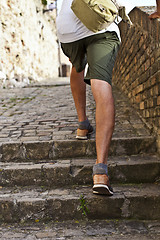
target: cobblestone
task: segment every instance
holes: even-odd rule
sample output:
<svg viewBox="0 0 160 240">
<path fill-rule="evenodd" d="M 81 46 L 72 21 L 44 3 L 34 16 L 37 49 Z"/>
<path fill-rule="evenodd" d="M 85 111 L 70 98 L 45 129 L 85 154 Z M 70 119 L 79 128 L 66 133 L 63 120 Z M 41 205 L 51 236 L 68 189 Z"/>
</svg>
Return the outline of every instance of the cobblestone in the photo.
<svg viewBox="0 0 160 240">
<path fill-rule="evenodd" d="M 71 139 L 75 137 L 77 126 L 77 118 L 75 109 L 71 94 L 70 88 L 68 85 L 62 86 L 55 86 L 53 85 L 49 87 L 43 86 L 18 89 L 0 89 L 0 107 L 3 111 L 0 112 L 0 142 L 10 142 L 11 138 L 15 141 L 34 141 Z M 149 135 L 149 131 L 144 127 L 144 123 L 140 120 L 134 109 L 130 107 L 127 99 L 114 86 L 113 90 L 115 98 L 116 112 L 116 122 L 113 137 L 125 137 L 144 136 Z M 90 88 L 88 86 L 87 102 L 88 116 L 91 123 L 95 128 L 95 105 Z M 92 138 L 94 139 L 94 134 Z"/>
<path fill-rule="evenodd" d="M 68 214 L 74 215 L 70 219 L 75 218 L 75 212 L 78 211 L 79 197 L 83 192 L 88 198 L 93 209 L 97 209 L 100 198 L 93 197 L 91 191 L 90 187 L 82 187 L 78 190 L 72 188 L 45 190 L 44 173 L 48 174 L 46 185 L 55 183 L 55 178 L 58 184 L 60 179 L 63 179 L 62 185 L 69 185 L 65 179 L 74 178 L 77 184 L 78 174 L 85 174 L 87 170 L 91 176 L 91 169 L 94 159 L 87 159 L 88 166 L 84 167 L 84 159 L 56 160 L 55 159 L 62 157 L 62 149 L 65 149 L 65 155 L 66 159 L 71 158 L 69 151 L 72 146 L 77 156 L 82 158 L 93 153 L 95 149 L 92 143 L 95 143 L 95 136 L 93 135 L 87 145 L 76 141 L 73 147 L 73 140 L 75 137 L 77 126 L 77 117 L 69 85 L 58 86 L 45 84 L 47 85 L 33 86 L 28 88 L 16 89 L 0 89 L 0 143 L 7 143 L 5 144 L 0 144 L 1 172 L 1 180 L 6 181 L 6 185 L 11 188 L 11 181 L 15 186 L 19 175 L 25 184 L 29 184 L 37 181 L 37 191 L 35 185 L 32 189 L 26 187 L 24 192 L 21 192 L 21 185 L 11 189 L 1 186 L 2 216 L 4 213 L 6 221 L 16 219 L 17 214 L 17 220 L 22 219 L 21 224 L 0 224 L 0 239 L 5 240 L 23 239 L 32 240 L 42 239 L 69 240 L 121 240 L 125 239 L 140 240 L 156 240 L 160 239 L 160 221 L 106 220 L 99 220 L 91 221 L 84 218 L 84 221 L 71 221 L 43 223 L 40 221 L 48 216 L 56 215 L 52 219 L 57 219 L 58 209 L 62 206 L 61 216 L 64 221 L 64 211 L 69 207 Z M 151 142 L 148 146 L 152 145 L 152 136 L 136 112 L 130 105 L 126 97 L 114 86 L 113 90 L 115 98 L 116 114 L 116 119 L 115 130 L 113 136 L 113 153 L 115 146 L 119 149 L 120 153 L 127 153 L 126 149 L 131 148 L 131 144 L 141 153 L 141 145 L 145 145 L 143 140 Z M 131 201 L 130 204 L 135 210 L 135 214 L 140 214 L 142 220 L 145 213 L 147 217 L 149 207 L 152 214 L 149 219 L 158 219 L 158 205 L 159 201 L 158 184 L 153 186 L 145 185 L 138 188 L 131 184 L 128 186 L 115 186 L 116 193 L 112 200 L 108 199 L 103 201 L 102 208 L 100 211 L 103 216 L 104 208 L 108 208 L 114 218 L 119 218 L 114 214 L 122 211 L 122 215 L 126 217 L 128 213 L 126 210 L 128 206 L 125 197 Z M 148 165 L 146 157 L 145 165 L 140 157 L 133 156 L 116 160 L 115 156 L 110 163 L 110 174 L 113 179 L 115 175 L 113 170 L 117 168 L 116 176 L 120 178 L 125 175 L 121 173 L 121 167 L 126 160 L 131 164 L 134 160 L 134 167 L 139 165 L 135 162 L 141 162 L 143 169 L 149 169 Z M 87 87 L 87 114 L 91 123 L 95 128 L 95 104 L 91 92 L 90 87 Z M 62 170 L 53 178 L 53 171 L 49 171 L 54 168 L 54 164 L 62 168 L 64 176 L 62 178 Z M 159 164 L 155 158 L 155 174 L 153 171 L 153 178 L 155 178 Z M 26 224 L 24 215 L 32 221 L 32 224 Z M 151 200 L 152 199 L 156 208 L 153 215 Z M 137 212 L 136 201 L 140 204 L 140 213 Z M 33 217 L 30 217 L 30 209 L 34 208 Z M 122 145 L 118 145 L 117 138 L 121 138 Z M 143 201 L 144 197 L 146 202 L 146 207 L 144 210 Z M 134 141 L 130 142 L 130 138 L 135 138 Z M 27 162 L 22 163 L 18 160 L 24 160 Z M 131 177 L 137 172 L 132 171 Z M 69 205 L 75 205 L 74 210 Z M 131 219 L 133 209 L 130 209 Z M 66 197 L 66 206 L 63 204 Z M 47 214 L 44 213 L 44 209 L 47 209 Z M 50 159 L 50 164 L 45 161 Z M 142 171 L 139 171 L 142 177 L 143 179 Z M 99 217 L 95 212 L 95 218 Z M 114 199 L 118 200 L 117 205 Z M 115 178 L 115 182 L 120 181 Z M 5 196 L 6 202 L 3 202 Z M 9 209 L 14 211 L 9 212 Z M 150 158 L 148 155 L 148 162 Z"/>
<path fill-rule="evenodd" d="M 0 228 L 0 239 L 7 240 L 9 239 L 14 240 L 23 240 L 21 239 L 32 240 L 42 239 L 51 240 L 83 240 L 121 240 L 125 239 L 126 240 L 130 239 L 137 240 L 156 240 L 160 239 L 160 223 L 156 221 L 136 221 L 132 220 L 128 221 L 119 221 L 115 220 L 109 221 L 110 220 L 89 221 L 83 220 L 85 221 L 76 221 L 56 222 L 52 222 L 48 224 L 41 224 L 37 219 L 37 223 L 33 224 L 36 226 L 21 224 L 22 225 L 15 224 L 11 226 L 9 225 L 2 225 Z"/>
</svg>

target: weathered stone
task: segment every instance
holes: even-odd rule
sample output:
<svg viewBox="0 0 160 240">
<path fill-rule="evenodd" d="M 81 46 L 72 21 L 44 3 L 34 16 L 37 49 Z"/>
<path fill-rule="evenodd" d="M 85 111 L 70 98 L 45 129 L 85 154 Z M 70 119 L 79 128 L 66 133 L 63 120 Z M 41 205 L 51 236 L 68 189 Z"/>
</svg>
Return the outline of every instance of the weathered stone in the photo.
<svg viewBox="0 0 160 240">
<path fill-rule="evenodd" d="M 37 238 L 39 239 L 43 239 L 56 237 L 57 233 L 53 231 L 44 231 L 42 232 L 38 232 L 36 235 Z"/>
<path fill-rule="evenodd" d="M 14 216 L 14 202 L 12 200 L 6 199 L 4 196 L 3 200 L 0 200 L 0 222 L 2 223 L 6 222 L 10 222 L 10 223 L 15 221 Z"/>
<path fill-rule="evenodd" d="M 43 4 L 37 0 L 30 2 L 26 2 L 22 0 L 21 3 L 15 1 L 11 1 L 7 6 L 6 0 L 2 0 L 1 2 L 0 21 L 2 22 L 2 26 L 0 29 L 0 35 L 2 36 L 1 43 L 2 48 L 1 55 L 2 58 L 6 60 L 1 63 L 1 71 L 8 76 L 0 81 L 0 85 L 6 87 L 10 87 L 14 86 L 17 87 L 21 86 L 22 87 L 29 84 L 29 80 L 28 78 L 36 80 L 52 77 L 58 77 L 58 59 L 56 37 L 55 31 L 55 27 L 54 23 L 50 24 L 55 19 L 56 15 L 56 11 L 53 11 L 50 15 L 50 12 L 43 14 Z M 29 34 L 25 34 L 23 26 L 26 26 L 28 33 Z M 8 112 L 3 114 L 8 115 Z M 18 78 L 18 81 L 14 80 Z"/>
<path fill-rule="evenodd" d="M 116 157 L 114 162 L 109 162 L 109 172 L 110 178 L 113 182 L 122 183 L 120 182 L 127 183 L 135 182 L 139 183 L 150 182 L 154 182 L 157 180 L 160 173 L 160 159 L 158 156 L 156 161 L 154 163 L 154 156 L 149 155 L 150 159 L 151 160 L 146 160 L 147 156 L 146 154 L 146 159 L 144 155 L 144 157 L 135 156 L 134 160 L 132 160 L 132 157 L 128 157 L 127 161 L 116 162 Z M 140 161 L 137 160 L 140 158 Z"/>
<path fill-rule="evenodd" d="M 130 187 L 129 191 L 124 193 L 125 196 L 128 200 L 127 206 L 128 210 L 128 217 L 133 218 L 133 217 L 141 219 L 150 219 L 152 220 L 155 216 L 155 219 L 160 219 L 160 204 L 159 206 L 160 198 L 159 194 L 157 191 L 159 189 L 159 185 L 151 185 L 147 184 L 149 185 L 144 185 L 137 187 L 134 186 Z M 154 205 L 152 205 L 152 201 L 154 201 Z M 142 197 L 143 195 L 143 199 Z"/>
<path fill-rule="evenodd" d="M 108 239 L 112 240 L 131 239 L 138 240 L 142 239 L 149 240 L 153 239 L 155 240 L 159 239 L 159 235 L 157 234 L 156 229 L 152 231 L 149 230 L 148 226 L 152 224 L 153 228 L 157 226 L 158 222 L 156 221 L 146 221 L 124 220 L 103 220 L 93 221 L 84 219 L 83 221 L 77 221 L 71 220 L 73 221 L 57 222 L 52 222 L 48 224 L 37 222 L 33 226 L 33 223 L 29 224 L 24 224 L 1 225 L 0 230 L 0 235 L 1 239 L 8 240 L 9 238 L 14 239 L 18 239 L 19 236 L 21 240 L 22 239 L 29 239 L 34 240 L 43 238 L 48 240 L 53 239 L 60 240 L 64 240 L 68 238 L 74 240 L 80 239 L 81 240 L 85 239 L 86 240 L 104 240 Z"/>
<path fill-rule="evenodd" d="M 147 227 L 138 225 L 132 226 L 128 225 L 125 230 L 122 223 L 123 231 L 117 230 L 118 220 L 116 224 L 98 226 L 100 219 L 114 218 L 119 219 L 135 218 L 140 219 L 159 219 L 159 209 L 158 205 L 159 197 L 159 190 L 160 160 L 156 153 L 156 144 L 155 137 L 150 135 L 150 133 L 135 111 L 130 105 L 127 99 L 115 88 L 113 89 L 115 96 L 117 105 L 116 110 L 116 126 L 111 144 L 110 155 L 108 162 L 108 167 L 111 183 L 115 192 L 113 197 L 97 196 L 92 194 L 92 167 L 96 160 L 95 134 L 94 133 L 88 141 L 79 141 L 75 139 L 77 126 L 77 121 L 76 113 L 69 86 L 62 87 L 21 89 L 21 91 L 14 89 L 7 92 L 0 89 L 0 100 L 4 97 L 7 107 L 6 112 L 10 113 L 9 107 L 13 107 L 8 99 L 20 97 L 16 103 L 17 111 L 13 109 L 14 115 L 5 118 L 0 118 L 1 133 L 9 133 L 8 143 L 4 143 L 3 138 L 1 142 L 0 151 L 1 160 L 0 167 L 0 216 L 1 222 L 29 222 L 34 223 L 32 227 L 33 231 L 28 233 L 27 239 L 35 239 L 45 237 L 49 239 L 49 232 L 54 236 L 54 229 L 51 231 L 41 230 L 37 236 L 38 230 L 34 229 L 35 224 L 52 220 L 58 221 L 62 220 L 73 219 L 77 220 L 86 219 L 85 215 L 90 219 L 95 219 L 95 225 L 90 228 L 85 224 L 78 228 L 71 228 L 71 232 L 63 226 L 55 231 L 56 235 L 52 238 L 59 239 L 64 239 L 68 238 L 73 239 L 95 239 L 118 239 L 132 238 L 134 234 L 138 239 L 141 234 L 146 237 Z M 87 102 L 88 116 L 91 123 L 95 128 L 95 105 L 90 90 L 86 90 L 88 91 Z M 23 100 L 24 96 L 29 99 L 27 101 Z M 12 138 L 16 142 L 10 144 Z M 124 231 L 128 236 L 122 236 Z M 155 210 L 150 206 L 156 206 Z M 18 127 L 15 132 L 14 126 Z M 18 111 L 23 113 L 20 116 Z M 118 186 L 114 185 L 118 182 Z"/>
<path fill-rule="evenodd" d="M 156 151 L 156 139 L 153 137 L 138 137 L 136 138 L 133 137 L 129 138 L 121 138 L 115 139 L 113 138 L 111 142 L 110 151 L 110 155 L 130 155 L 147 152 L 150 153 L 155 153 Z"/>
<path fill-rule="evenodd" d="M 91 188 L 85 187 L 75 188 L 57 192 L 57 190 L 47 191 L 40 190 L 20 191 L 13 193 L 9 193 L 5 194 L 5 201 L 3 198 L 5 189 L 1 190 L 0 201 L 0 215 L 3 222 L 29 222 L 55 220 L 63 220 L 61 221 L 72 219 L 82 219 L 86 216 L 90 219 L 123 218 L 132 218 L 136 216 L 137 219 L 159 219 L 160 213 L 159 205 L 160 193 L 158 192 L 159 186 L 145 185 L 134 185 L 133 187 L 127 186 L 119 187 L 114 187 L 115 193 L 113 197 L 93 195 Z M 126 207 L 126 213 L 128 210 L 128 214 L 124 215 L 124 209 L 125 199 L 128 199 L 128 203 Z M 81 199 L 83 195 L 83 202 Z M 149 188 L 150 192 L 147 192 Z"/>
<path fill-rule="evenodd" d="M 85 141 L 77 141 L 70 140 L 66 141 L 55 141 L 54 144 L 54 150 L 53 155 L 54 153 L 54 158 L 64 158 L 72 157 L 70 158 L 77 157 L 85 157 L 87 153 L 88 158 L 92 156 L 95 157 L 95 151 L 96 153 L 95 146 L 95 141 L 88 140 L 87 142 Z M 65 151 L 65 155 L 64 153 Z"/>
<path fill-rule="evenodd" d="M 3 186 L 29 186 L 33 185 L 38 186 L 47 186 L 53 188 L 65 186 L 78 185 L 92 184 L 92 168 L 96 160 L 90 159 L 77 159 L 72 161 L 68 160 L 52 161 L 49 163 L 19 163 L 8 163 L 0 164 L 0 185 Z M 158 156 L 153 156 L 149 155 L 141 156 L 137 155 L 139 156 L 123 157 L 123 159 L 119 159 L 119 157 L 111 157 L 108 162 L 108 167 L 111 183 L 142 183 L 149 182 L 153 183 L 157 181 L 159 177 L 160 171 L 160 160 Z"/>
<path fill-rule="evenodd" d="M 52 158 L 53 152 L 53 143 L 51 142 L 26 142 L 28 143 L 23 143 L 23 145 L 25 149 L 25 155 L 26 159 L 37 160 L 43 160 Z"/>
<path fill-rule="evenodd" d="M 3 234 L 3 239 L 25 239 L 26 234 L 22 233 L 16 233 L 9 231 L 11 232 L 7 232 Z"/>
<path fill-rule="evenodd" d="M 1 160 L 5 162 L 12 161 L 12 160 L 16 160 L 23 159 L 23 149 L 22 144 L 18 143 L 5 143 L 0 145 Z"/>
<path fill-rule="evenodd" d="M 135 197 L 130 198 L 129 213 L 129 217 L 134 218 L 132 217 L 137 218 L 138 215 L 138 219 L 144 219 L 148 220 L 159 219 L 160 221 L 160 196 L 155 196 L 156 195 L 152 196 L 147 197 L 145 195 L 141 200 L 140 197 Z M 154 206 L 152 202 L 152 201 L 154 200 Z"/>
</svg>

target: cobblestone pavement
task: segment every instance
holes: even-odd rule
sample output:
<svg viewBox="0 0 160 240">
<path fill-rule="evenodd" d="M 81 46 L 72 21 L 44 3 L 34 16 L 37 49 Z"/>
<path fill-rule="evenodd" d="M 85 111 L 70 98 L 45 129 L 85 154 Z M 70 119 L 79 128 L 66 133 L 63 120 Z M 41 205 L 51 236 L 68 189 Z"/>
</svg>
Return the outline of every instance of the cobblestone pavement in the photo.
<svg viewBox="0 0 160 240">
<path fill-rule="evenodd" d="M 18 88 L 12 89 L 0 89 L 0 142 L 13 142 L 42 141 L 72 139 L 75 137 L 75 132 L 77 128 L 77 118 L 75 109 L 71 94 L 70 87 L 69 85 L 62 86 L 50 85 L 43 86 L 36 86 L 19 89 Z M 127 99 L 120 93 L 118 89 L 114 88 L 114 92 L 116 109 L 116 125 L 113 137 L 120 137 L 145 136 L 149 134 L 148 130 L 145 129 L 143 123 L 139 118 L 134 109 L 130 107 Z M 91 92 L 90 87 L 88 87 L 87 102 L 87 114 L 91 123 L 95 126 L 95 104 Z"/>
<path fill-rule="evenodd" d="M 109 221 L 107 220 L 91 221 L 87 221 L 69 221 L 61 223 L 60 222 L 45 224 L 36 223 L 35 225 L 23 225 L 25 224 L 17 225 L 15 224 L 11 226 L 7 225 L 2 225 L 0 228 L 0 239 L 7 240 L 9 239 L 14 240 L 19 239 L 24 240 L 22 239 L 31 240 L 44 239 L 48 240 L 52 239 L 59 240 L 103 240 L 130 240 L 128 239 L 137 240 L 160 240 L 160 223 L 156 221 L 142 221 L 125 221 L 113 220 Z"/>
<path fill-rule="evenodd" d="M 60 140 L 73 139 L 75 137 L 77 126 L 77 118 L 75 109 L 71 94 L 70 86 L 64 82 L 62 85 L 56 84 L 46 84 L 44 85 L 40 85 L 19 89 L 0 89 L 0 143 L 11 142 L 20 142 Z M 76 240 L 118 240 L 122 239 L 143 240 L 156 240 L 160 239 L 160 223 L 156 221 L 120 221 L 116 220 L 110 221 L 106 220 L 88 221 L 87 220 L 81 221 L 53 222 L 47 224 L 43 224 L 37 221 L 33 224 L 0 224 L 0 239 L 6 240 L 11 239 L 25 239 L 29 240 L 46 239 L 65 240 L 69 239 Z M 126 97 L 119 92 L 114 86 L 113 90 L 115 98 L 116 112 L 116 121 L 115 130 L 113 136 L 115 138 L 142 137 L 150 135 L 149 130 L 145 128 L 144 124 L 141 120 L 136 112 L 130 105 Z M 91 123 L 95 128 L 95 105 L 91 91 L 89 86 L 87 89 L 87 115 Z M 95 138 L 94 134 L 91 138 Z"/>
</svg>

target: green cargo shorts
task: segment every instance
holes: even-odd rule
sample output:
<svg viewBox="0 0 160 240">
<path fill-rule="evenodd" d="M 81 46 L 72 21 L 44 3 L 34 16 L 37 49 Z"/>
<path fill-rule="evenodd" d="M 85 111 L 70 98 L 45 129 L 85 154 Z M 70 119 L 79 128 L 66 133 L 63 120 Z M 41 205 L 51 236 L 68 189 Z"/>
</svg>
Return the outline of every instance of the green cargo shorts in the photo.
<svg viewBox="0 0 160 240">
<path fill-rule="evenodd" d="M 86 75 L 84 79 L 86 83 L 90 84 L 90 79 L 97 79 L 106 81 L 110 84 L 111 84 L 112 78 L 112 73 L 116 57 L 120 43 L 119 39 L 116 33 L 117 32 L 108 32 L 110 31 L 103 33 L 90 36 L 74 42 L 68 43 L 61 43 L 61 46 L 64 53 L 70 60 L 72 64 L 76 69 L 77 72 L 80 72 L 84 70 L 87 63 L 88 63 L 88 67 Z"/>
</svg>

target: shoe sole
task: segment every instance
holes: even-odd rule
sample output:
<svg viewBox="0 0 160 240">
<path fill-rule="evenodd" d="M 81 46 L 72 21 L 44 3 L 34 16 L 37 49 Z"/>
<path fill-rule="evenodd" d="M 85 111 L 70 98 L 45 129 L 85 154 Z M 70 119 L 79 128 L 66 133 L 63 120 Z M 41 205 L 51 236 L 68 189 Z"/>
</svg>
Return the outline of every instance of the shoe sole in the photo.
<svg viewBox="0 0 160 240">
<path fill-rule="evenodd" d="M 113 193 L 109 188 L 107 185 L 97 184 L 93 186 L 93 193 L 96 194 L 103 195 L 112 196 L 113 194 Z"/>
<path fill-rule="evenodd" d="M 84 136 L 80 136 L 78 135 L 77 134 L 76 139 L 83 140 L 87 140 L 88 139 L 88 135 L 90 135 L 94 133 L 94 129 L 92 132 L 86 133 L 88 134 Z"/>
<path fill-rule="evenodd" d="M 82 137 L 84 136 L 76 136 L 76 139 L 83 140 L 87 140 L 89 138 L 86 136 Z"/>
</svg>

